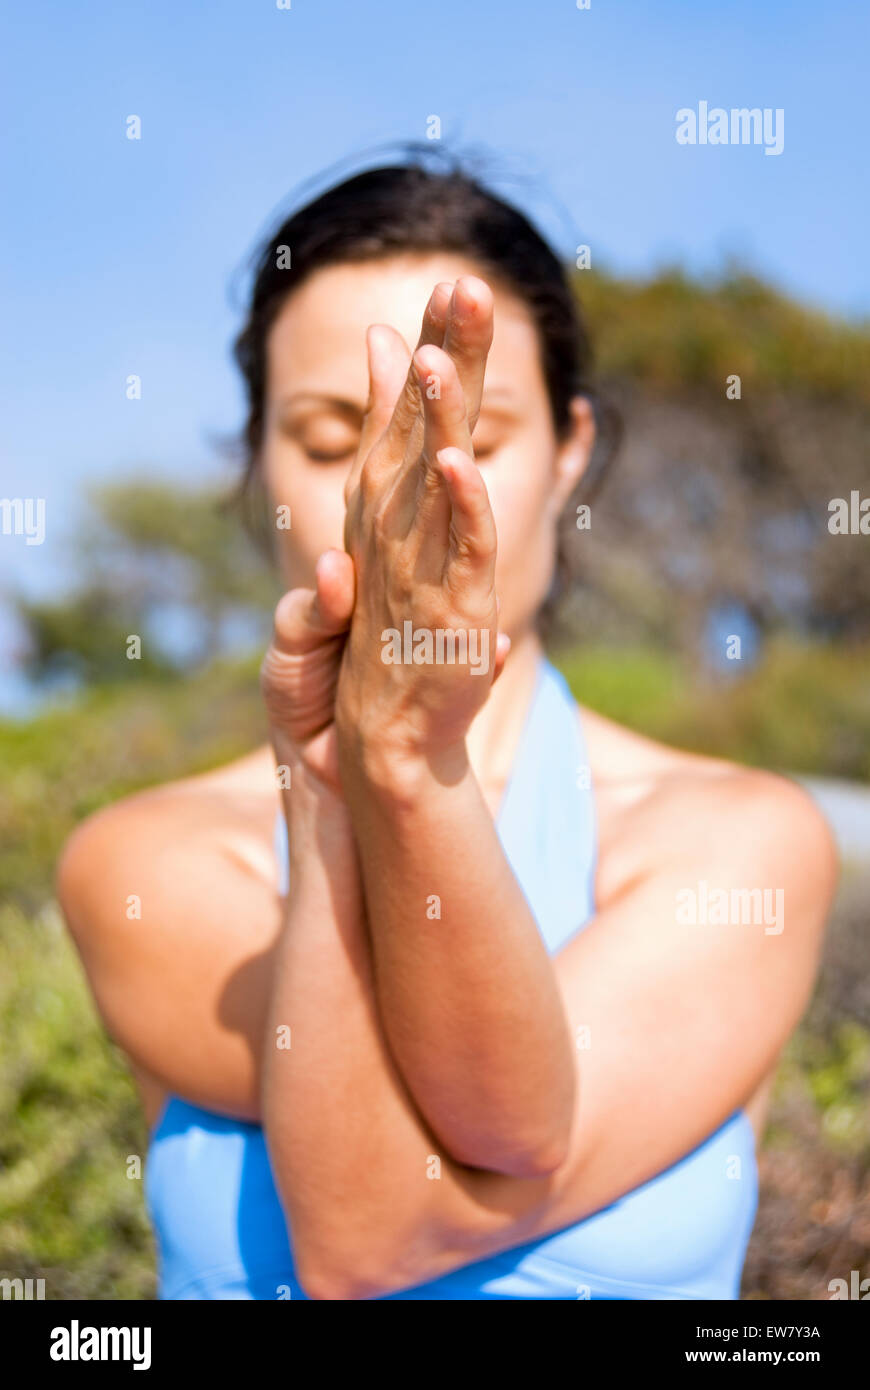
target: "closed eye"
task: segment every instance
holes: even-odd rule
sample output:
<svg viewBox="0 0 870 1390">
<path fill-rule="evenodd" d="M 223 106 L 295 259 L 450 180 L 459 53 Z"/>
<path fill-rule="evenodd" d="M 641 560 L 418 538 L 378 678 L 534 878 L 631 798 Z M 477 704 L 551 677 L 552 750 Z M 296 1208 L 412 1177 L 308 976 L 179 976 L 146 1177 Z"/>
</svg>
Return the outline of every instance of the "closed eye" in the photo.
<svg viewBox="0 0 870 1390">
<path fill-rule="evenodd" d="M 305 449 L 307 456 L 311 461 L 325 464 L 343 462 L 352 458 L 356 451 L 356 446 L 352 446 L 339 451 L 333 451 L 317 450 L 310 448 Z"/>
<path fill-rule="evenodd" d="M 340 463 L 352 458 L 358 447 L 363 416 L 362 410 L 355 403 L 334 398 L 303 393 L 279 404 L 277 415 L 278 429 L 298 446 L 312 463 L 328 465 Z"/>
<path fill-rule="evenodd" d="M 473 449 L 475 461 L 480 462 L 487 460 L 496 453 L 501 444 L 501 440 L 490 440 L 486 439 L 480 440 L 473 436 Z"/>
</svg>

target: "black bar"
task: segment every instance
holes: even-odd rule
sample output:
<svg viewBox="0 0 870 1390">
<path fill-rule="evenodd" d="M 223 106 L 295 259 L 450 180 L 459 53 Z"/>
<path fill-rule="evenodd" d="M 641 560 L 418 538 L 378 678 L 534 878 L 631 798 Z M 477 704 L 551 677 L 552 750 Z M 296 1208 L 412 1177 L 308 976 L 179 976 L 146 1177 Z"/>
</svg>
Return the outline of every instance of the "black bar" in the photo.
<svg viewBox="0 0 870 1390">
<path fill-rule="evenodd" d="M 505 1359 L 518 1381 L 525 1356 L 532 1353 L 536 1386 L 553 1374 L 616 1378 L 631 1370 L 651 1378 L 684 1367 L 689 1375 L 738 1366 L 779 1371 L 800 1367 L 830 1374 L 864 1362 L 870 1323 L 863 1299 L 827 1302 L 582 1302 L 553 1313 L 556 1322 L 538 1323 L 542 1311 L 522 1314 L 515 1300 L 492 1300 L 511 1304 L 510 1323 L 490 1322 L 499 1312 L 480 1303 L 459 1303 L 417 1312 L 416 1341 L 405 1342 L 406 1322 L 382 1324 L 375 1304 L 354 1312 L 346 1306 L 331 1313 L 314 1303 L 194 1302 L 68 1302 L 3 1300 L 0 1305 L 4 1365 L 13 1356 L 21 1371 L 37 1370 L 62 1379 L 71 1375 L 91 1378 L 107 1370 L 112 1376 L 176 1373 L 218 1377 L 221 1386 L 232 1376 L 244 1377 L 244 1390 L 255 1380 L 280 1374 L 311 1376 L 311 1353 L 321 1374 L 334 1367 L 344 1351 L 353 1362 L 367 1350 L 366 1379 L 383 1375 L 393 1384 L 421 1374 L 420 1356 L 430 1374 L 441 1358 L 449 1371 L 467 1373 L 472 1355 L 488 1375 Z M 336 1333 L 349 1326 L 362 1340 L 337 1339 Z M 106 1360 L 87 1359 L 92 1348 L 104 1353 Z M 545 1328 L 549 1340 L 542 1344 L 536 1337 Z M 128 1359 L 111 1359 L 115 1348 Z M 101 1337 L 102 1328 L 122 1331 Z M 73 1359 L 55 1359 L 52 1349 Z"/>
</svg>

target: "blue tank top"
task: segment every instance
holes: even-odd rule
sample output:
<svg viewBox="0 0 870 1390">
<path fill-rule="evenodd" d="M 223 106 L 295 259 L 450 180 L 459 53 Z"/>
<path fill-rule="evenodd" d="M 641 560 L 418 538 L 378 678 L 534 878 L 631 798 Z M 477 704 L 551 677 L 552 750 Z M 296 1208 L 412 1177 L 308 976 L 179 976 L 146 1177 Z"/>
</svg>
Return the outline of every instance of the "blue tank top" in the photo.
<svg viewBox="0 0 870 1390">
<path fill-rule="evenodd" d="M 698 1147 L 657 1176 L 577 1224 L 465 1266 L 445 1276 L 388 1297 L 401 1300 L 566 1299 L 734 1299 L 757 1206 L 757 1173 L 753 1130 L 740 1109 Z M 151 1138 L 146 1170 L 146 1198 L 158 1245 L 160 1299 L 303 1299 L 261 1127 L 207 1111 L 170 1096 Z M 497 819 L 500 842 L 530 905 L 550 954 L 557 951 L 592 917 L 596 843 L 592 788 L 577 708 L 563 677 L 544 661 Z M 286 892 L 287 857 L 285 821 L 278 817 L 276 844 Z"/>
</svg>

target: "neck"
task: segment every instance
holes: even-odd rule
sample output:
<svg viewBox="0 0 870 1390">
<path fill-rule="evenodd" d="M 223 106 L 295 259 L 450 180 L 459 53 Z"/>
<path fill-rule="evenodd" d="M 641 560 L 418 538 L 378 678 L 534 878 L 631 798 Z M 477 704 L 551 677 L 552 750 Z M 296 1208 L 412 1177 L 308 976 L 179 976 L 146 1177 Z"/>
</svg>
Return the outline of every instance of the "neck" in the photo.
<svg viewBox="0 0 870 1390">
<path fill-rule="evenodd" d="M 531 701 L 539 662 L 542 655 L 540 642 L 534 629 L 530 629 L 514 642 L 500 677 L 492 688 L 488 700 L 476 717 L 467 736 L 468 755 L 473 771 L 491 805 L 497 804 L 512 767 Z"/>
</svg>

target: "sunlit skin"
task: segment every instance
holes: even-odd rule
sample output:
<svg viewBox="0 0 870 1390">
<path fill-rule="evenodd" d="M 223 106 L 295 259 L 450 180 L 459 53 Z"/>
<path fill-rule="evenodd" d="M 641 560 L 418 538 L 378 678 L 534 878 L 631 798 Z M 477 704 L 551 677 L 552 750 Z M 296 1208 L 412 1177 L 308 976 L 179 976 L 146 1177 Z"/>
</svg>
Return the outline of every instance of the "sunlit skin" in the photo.
<svg viewBox="0 0 870 1390">
<path fill-rule="evenodd" d="M 826 826 L 800 789 L 774 776 L 667 749 L 583 710 L 599 830 L 595 920 L 549 959 L 491 824 L 521 733 L 539 652 L 533 621 L 552 577 L 556 519 L 589 459 L 594 429 L 587 403 L 576 400 L 568 437 L 555 438 L 534 325 L 523 303 L 463 259 L 444 254 L 335 267 L 313 274 L 284 304 L 270 334 L 262 473 L 274 505 L 290 504 L 293 528 L 278 532 L 286 585 L 261 675 L 271 744 L 227 767 L 130 798 L 87 822 L 67 845 L 58 892 L 107 1026 L 131 1058 L 151 1121 L 167 1092 L 264 1124 L 304 1288 L 314 1297 L 365 1298 L 405 1287 L 582 1219 L 686 1153 L 742 1105 L 760 1134 L 770 1077 L 812 985 L 837 867 Z M 379 635 L 406 611 L 429 624 L 460 616 L 500 636 L 494 684 L 459 670 L 384 666 Z M 783 887 L 788 925 L 775 939 L 745 928 L 687 934 L 674 920 L 674 892 L 698 880 Z M 408 903 L 423 902 L 436 883 L 448 908 L 440 934 L 408 930 Z M 278 808 L 288 820 L 291 895 L 278 900 L 272 836 Z M 268 1045 L 276 1027 L 293 1017 L 295 1067 Z M 148 906 L 147 922 L 128 924 L 117 910 L 134 884 Z M 434 1150 L 444 1158 L 440 1183 L 419 1183 L 420 1163 Z M 582 1023 L 600 1043 L 579 1058 L 570 1041 Z M 292 768 L 292 790 L 276 791 L 275 762 Z M 435 374 L 444 389 L 430 402 L 424 385 Z"/>
</svg>

